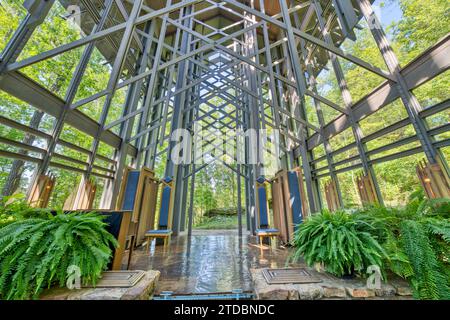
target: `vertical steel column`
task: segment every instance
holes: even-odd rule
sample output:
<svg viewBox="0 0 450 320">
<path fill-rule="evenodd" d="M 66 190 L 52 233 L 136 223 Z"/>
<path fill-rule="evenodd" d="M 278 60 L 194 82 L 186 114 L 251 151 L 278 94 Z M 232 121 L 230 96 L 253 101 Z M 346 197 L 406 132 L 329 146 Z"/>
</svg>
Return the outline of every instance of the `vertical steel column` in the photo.
<svg viewBox="0 0 450 320">
<path fill-rule="evenodd" d="M 191 237 L 192 235 L 193 224 L 194 206 L 195 187 L 196 169 L 195 161 L 192 165 L 192 173 L 190 189 L 190 200 L 189 211 L 188 216 L 189 214 L 188 220 L 189 218 L 188 225 L 188 237 Z"/>
<path fill-rule="evenodd" d="M 169 85 L 167 89 L 167 95 L 162 108 L 162 112 L 161 116 L 162 116 L 160 129 L 159 136 L 159 143 L 162 147 L 164 140 L 166 133 L 165 131 L 168 119 L 169 109 L 170 106 L 171 92 L 175 85 L 176 87 L 176 81 L 174 84 L 174 77 L 176 76 L 175 63 L 170 67 L 169 76 Z M 175 39 L 174 50 L 175 50 L 173 56 L 175 59 L 175 55 L 179 48 L 179 40 L 181 31 L 178 27 Z"/>
<path fill-rule="evenodd" d="M 294 33 L 293 33 L 291 20 L 288 8 L 285 0 L 279 0 L 282 16 L 286 26 L 286 34 L 289 48 L 290 58 L 296 81 L 297 89 L 297 93 L 299 96 L 300 107 L 304 106 L 304 97 L 306 89 L 305 77 L 301 69 L 301 65 L 297 50 L 297 46 L 295 40 Z M 316 200 L 317 192 L 314 191 L 310 161 L 308 154 L 305 134 L 306 128 L 303 127 L 301 137 L 300 137 L 303 144 L 300 148 L 305 179 L 310 209 L 311 212 L 316 212 L 317 207 Z"/>
<path fill-rule="evenodd" d="M 161 128 L 161 118 L 163 103 L 161 102 L 156 105 L 152 104 L 153 107 L 149 107 L 154 110 L 149 114 L 149 120 L 147 126 L 154 127 L 146 136 L 144 140 L 145 142 L 145 149 L 142 150 L 143 155 L 142 155 L 144 166 L 149 168 L 154 169 L 156 164 L 156 159 L 159 131 Z M 165 68 L 164 72 L 163 79 L 161 79 L 157 86 L 160 88 L 155 97 L 159 100 L 166 95 L 169 94 L 166 89 L 169 75 L 169 70 Z"/>
<path fill-rule="evenodd" d="M 264 156 L 265 148 L 264 141 L 261 140 L 262 135 L 263 131 L 261 130 L 266 130 L 266 122 L 265 107 L 264 103 L 262 75 L 261 71 L 257 69 L 253 71 L 254 68 L 251 65 L 249 68 L 251 72 L 252 77 L 249 78 L 252 79 L 252 87 L 255 87 L 255 91 L 251 91 L 258 93 L 259 99 L 255 101 L 259 101 L 258 112 L 256 115 L 257 122 L 258 138 L 258 145 L 257 152 L 258 166 L 259 172 L 257 173 L 257 177 L 264 177 L 266 173 L 265 170 Z M 261 65 L 259 55 L 258 53 L 259 49 L 258 40 L 257 29 L 252 29 L 249 33 L 251 40 L 249 43 L 253 44 L 250 48 L 249 53 L 252 57 L 251 60 L 257 64 L 255 65 Z M 252 15 L 251 18 L 251 23 L 256 24 L 256 17 Z M 255 9 L 255 1 L 251 1 L 250 5 L 252 9 Z"/>
<path fill-rule="evenodd" d="M 350 122 L 357 147 L 365 174 L 370 175 L 374 186 L 377 198 L 380 204 L 383 204 L 383 200 L 373 167 L 369 162 L 369 160 L 366 154 L 367 150 L 362 140 L 363 138 L 363 133 L 360 126 L 356 120 L 352 109 L 353 103 L 352 97 L 346 81 L 344 73 L 336 55 L 330 52 L 328 53 L 333 66 L 333 68 L 346 109 L 348 112 L 347 116 Z M 327 44 L 334 45 L 330 34 L 325 25 L 322 8 L 319 1 L 313 0 L 312 6 L 314 6 L 319 23 L 322 35 Z"/>
<path fill-rule="evenodd" d="M 359 7 L 367 22 L 376 43 L 390 72 L 397 79 L 397 87 L 402 101 L 407 111 L 408 115 L 427 158 L 430 163 L 436 163 L 437 157 L 441 157 L 442 163 L 447 163 L 439 150 L 437 150 L 433 144 L 433 139 L 428 133 L 425 121 L 420 117 L 419 112 L 423 109 L 419 102 L 413 93 L 409 90 L 406 82 L 400 71 L 401 69 L 398 59 L 394 52 L 388 39 L 378 18 L 373 10 L 372 6 L 368 0 L 358 0 Z"/>
<path fill-rule="evenodd" d="M 286 135 L 284 139 L 285 143 L 285 151 L 284 160 L 282 164 L 283 169 L 289 170 L 295 167 L 293 154 L 290 152 L 289 147 L 286 141 L 289 141 Z M 285 102 L 283 82 L 280 80 L 276 80 L 280 104 L 281 108 L 288 111 L 288 107 Z M 292 125 L 291 121 L 287 117 L 282 115 L 280 120 L 280 128 L 284 126 L 289 133 L 290 127 Z M 277 63 L 275 66 L 275 72 L 280 75 L 282 74 L 281 63 Z M 279 48 L 276 51 L 276 56 L 278 60 L 286 59 L 281 55 Z"/>
<path fill-rule="evenodd" d="M 158 74 L 159 76 L 158 68 L 161 62 L 162 52 L 164 48 L 164 43 L 166 35 L 167 25 L 167 19 L 170 15 L 168 13 L 163 16 L 156 50 L 155 57 L 153 64 L 152 71 L 147 89 L 146 100 L 144 106 L 144 110 L 141 119 L 139 127 L 139 132 L 145 130 L 148 126 L 150 109 L 155 98 L 155 94 L 154 93 L 156 84 L 158 80 Z M 139 152 L 136 161 L 140 166 L 142 158 L 145 140 L 145 135 L 138 139 L 137 144 Z M 168 0 L 165 7 L 169 7 L 172 5 L 172 1 Z"/>
<path fill-rule="evenodd" d="M 295 103 L 295 95 L 299 96 L 299 93 L 293 88 L 284 83 L 280 83 L 284 93 L 285 93 L 286 103 L 286 109 L 289 114 L 293 114 L 293 108 L 295 116 L 298 116 L 298 103 Z M 292 75 L 292 64 L 289 58 L 290 53 L 288 48 L 286 42 L 282 42 L 281 48 L 282 56 L 285 57 L 282 71 L 290 80 L 295 81 L 295 76 Z M 288 132 L 298 133 L 303 127 L 297 123 L 297 121 L 290 117 L 285 114 L 285 124 Z M 294 168 L 296 164 L 295 162 L 296 160 L 291 149 L 289 155 L 290 169 Z M 301 136 L 304 136 L 303 131 L 300 131 Z M 290 146 L 292 150 L 292 140 L 290 140 L 291 144 Z"/>
<path fill-rule="evenodd" d="M 190 201 L 188 223 L 188 237 L 190 238 L 192 235 L 193 224 L 194 212 L 194 204 L 195 190 L 196 168 L 196 149 L 197 138 L 199 138 L 195 136 L 195 130 L 193 130 L 194 134 L 192 144 L 193 142 L 194 146 L 193 150 L 191 150 L 192 160 L 191 171 L 192 169 L 191 175 L 192 175 L 191 179 L 190 192 Z M 191 118 L 197 118 L 199 114 L 200 99 L 197 99 L 195 103 L 196 103 L 196 108 L 192 111 L 193 117 Z M 198 96 L 200 95 L 200 84 L 195 89 Z M 202 71 L 199 70 L 201 76 Z M 193 125 L 195 126 L 195 122 Z"/>
<path fill-rule="evenodd" d="M 198 137 L 195 136 L 195 130 L 192 129 L 193 135 L 192 143 L 193 147 L 191 151 L 192 162 L 191 167 L 191 172 L 192 178 L 191 176 L 190 195 L 190 202 L 188 216 L 188 237 L 192 236 L 193 221 L 194 215 L 194 204 L 195 190 L 196 168 L 196 160 L 195 158 L 196 154 L 196 150 L 195 150 Z M 199 113 L 200 100 L 198 97 L 195 102 L 195 107 L 191 113 L 191 117 L 188 121 L 192 122 L 198 117 Z M 199 98 L 200 94 L 200 85 L 197 85 L 195 89 L 196 94 Z M 201 68 L 198 68 L 199 78 L 202 74 Z M 192 124 L 195 126 L 195 123 Z"/>
<path fill-rule="evenodd" d="M 245 137 L 245 152 L 246 174 L 246 182 L 247 218 L 249 230 L 253 233 L 257 230 L 256 220 L 256 187 L 255 183 L 257 178 L 256 171 L 256 166 L 250 163 L 252 161 L 250 151 L 251 146 L 249 137 Z M 250 111 L 244 115 L 243 121 L 245 125 L 244 130 L 254 129 L 254 122 L 253 117 L 258 113 L 254 109 L 254 104 L 251 102 L 252 98 L 246 93 L 243 98 L 244 98 L 246 109 Z M 251 80 L 248 72 L 248 65 L 241 64 L 241 74 L 243 75 L 241 78 L 241 86 L 244 87 L 249 85 Z M 241 47 L 240 50 L 241 55 L 248 55 L 248 52 L 245 47 Z"/>
<path fill-rule="evenodd" d="M 269 70 L 269 89 L 271 93 L 272 103 L 277 109 L 281 109 L 281 107 L 278 98 L 275 79 L 273 67 L 272 54 L 271 56 L 270 42 L 267 22 L 265 20 L 262 25 L 263 31 L 263 35 L 265 51 L 266 63 L 267 67 Z M 281 129 L 281 123 L 280 118 L 279 111 L 272 108 L 275 122 L 275 125 L 278 130 Z M 260 0 L 260 5 L 261 13 L 266 14 L 265 7 L 265 0 Z M 283 135 L 284 138 L 281 139 L 281 146 L 287 151 L 285 136 Z M 287 159 L 286 157 L 281 161 L 283 169 L 287 169 Z"/>
<path fill-rule="evenodd" d="M 0 56 L 0 77 L 5 68 L 11 63 L 15 62 L 23 50 L 26 44 L 31 37 L 36 28 L 45 20 L 55 0 L 35 1 L 28 1 L 28 8 L 27 6 L 28 13 L 17 29 Z"/>
<path fill-rule="evenodd" d="M 179 222 L 179 228 L 180 232 L 184 232 L 186 224 L 186 212 L 187 208 L 185 204 L 187 203 L 188 188 L 189 186 L 188 179 L 184 178 L 189 169 L 192 168 L 191 163 L 187 163 L 182 165 L 182 169 L 180 173 L 182 181 L 181 192 L 181 201 L 178 206 L 178 209 L 180 217 Z M 188 105 L 189 106 L 195 101 L 196 95 L 196 86 L 188 90 L 185 100 L 185 106 Z M 188 129 L 189 124 L 193 119 L 193 111 L 192 109 L 186 113 L 188 114 L 184 114 L 183 123 L 183 128 Z M 192 81 L 197 68 L 194 64 L 190 63 L 188 69 L 188 78 Z M 191 138 L 190 150 L 183 152 L 189 152 L 192 158 L 193 142 Z M 195 49 L 195 44 L 191 44 L 190 52 Z M 190 28 L 195 29 L 192 24 Z M 193 11 L 195 11 L 195 6 L 193 6 Z M 194 133 L 192 129 L 191 134 Z"/>
<path fill-rule="evenodd" d="M 170 140 L 169 144 L 166 170 L 165 174 L 167 178 L 175 177 L 174 186 L 174 196 L 172 197 L 173 205 L 172 216 L 173 214 L 173 223 L 172 228 L 175 236 L 180 232 L 181 206 L 186 205 L 181 203 L 182 195 L 184 171 L 183 165 L 175 165 L 171 158 L 171 154 L 177 143 L 178 142 Z M 171 129 L 171 133 L 178 129 L 182 128 L 184 122 L 183 119 L 183 112 L 186 102 L 186 90 L 174 97 L 175 99 Z M 189 70 L 188 61 L 184 60 L 179 64 L 176 86 L 176 90 L 182 89 L 186 83 Z M 190 33 L 183 31 L 182 35 L 180 51 L 183 55 L 190 51 L 190 45 L 192 37 Z M 191 28 L 193 19 L 190 17 L 184 20 L 183 25 L 187 28 Z M 183 9 L 184 16 L 189 16 L 192 12 L 192 6 L 189 6 Z"/>
<path fill-rule="evenodd" d="M 166 124 L 170 100 L 171 92 L 174 85 L 173 80 L 175 73 L 175 65 L 171 65 L 167 73 L 165 93 L 166 98 L 161 104 L 156 113 L 155 120 L 161 121 L 157 130 L 154 130 L 151 134 L 148 144 L 149 151 L 147 156 L 146 161 L 148 160 L 148 166 L 154 169 L 157 154 L 158 144 L 162 146 L 164 142 Z M 175 58 L 175 56 L 178 51 L 179 45 L 179 41 L 181 32 L 179 28 L 177 28 L 176 34 L 173 40 L 172 46 L 174 51 L 171 57 Z M 182 12 L 180 12 L 180 20 L 182 17 Z M 158 142 L 158 136 L 160 141 Z"/>
<path fill-rule="evenodd" d="M 244 142 L 245 148 L 244 147 L 245 155 L 244 153 L 245 173 L 246 178 L 245 182 L 246 202 L 247 226 L 248 230 L 252 232 L 256 231 L 256 223 L 254 214 L 255 204 L 256 204 L 254 194 L 254 185 L 250 181 L 254 181 L 253 176 L 252 167 L 249 163 L 249 149 L 248 140 L 246 137 Z M 243 102 L 245 106 L 249 111 L 249 112 L 243 115 L 244 131 L 249 129 L 249 125 L 250 110 L 248 100 L 248 96 L 246 93 L 243 97 Z M 244 86 L 244 66 L 240 64 L 241 74 L 242 74 L 241 81 L 241 85 Z"/>
<path fill-rule="evenodd" d="M 252 230 L 250 223 L 248 189 L 248 183 L 247 170 L 245 165 L 240 162 L 245 159 L 245 155 L 241 154 L 242 149 L 240 145 L 239 146 L 240 137 L 236 135 L 236 166 L 237 170 L 236 177 L 237 175 L 238 209 L 238 221 L 239 235 L 241 238 L 243 234 L 242 217 L 242 174 L 243 172 L 245 177 L 244 186 L 245 195 L 246 219 L 247 232 L 248 231 Z M 240 97 L 238 104 L 241 110 L 241 113 L 236 106 L 236 134 L 242 133 L 246 128 L 239 124 L 239 120 L 243 124 L 245 124 L 246 112 L 245 110 L 244 95 L 241 89 L 236 84 L 235 89 L 236 97 Z M 233 67 L 233 71 L 234 81 L 242 87 L 243 87 L 242 70 L 242 66 L 238 65 Z M 234 51 L 237 53 L 242 52 L 240 44 L 235 41 L 234 44 Z"/>
<path fill-rule="evenodd" d="M 249 129 L 257 130 L 257 150 L 256 159 L 257 163 L 254 168 L 255 172 L 255 179 L 261 175 L 263 170 L 261 168 L 260 157 L 260 153 L 261 143 L 259 133 L 261 123 L 260 118 L 260 104 L 256 98 L 252 96 L 248 96 L 249 102 L 250 114 Z M 252 31 L 248 31 L 250 32 L 244 34 L 245 42 L 246 44 L 244 52 L 244 56 L 253 56 L 258 49 L 257 45 L 257 41 L 255 35 Z M 246 64 L 245 68 L 247 77 L 247 85 L 248 89 L 252 92 L 259 92 L 257 84 L 257 78 L 256 69 Z M 246 18 L 244 23 L 244 27 L 246 28 L 254 24 L 255 18 L 253 15 L 248 15 L 247 13 L 243 13 Z"/>
<path fill-rule="evenodd" d="M 133 38 L 132 36 L 135 29 L 135 23 L 141 10 L 143 0 L 136 0 L 134 4 L 125 28 L 121 43 L 116 56 L 107 88 L 107 94 L 99 122 L 100 125 L 95 137 L 91 150 L 91 154 L 89 158 L 89 163 L 85 177 L 87 180 L 90 176 L 93 168 L 100 143 L 100 136 L 104 130 L 110 108 L 121 73 L 123 66 L 126 61 L 127 53 L 130 47 Z"/>
<path fill-rule="evenodd" d="M 250 173 L 250 186 L 251 194 L 250 201 L 252 204 L 252 209 L 251 213 L 253 213 L 252 221 L 253 231 L 259 228 L 260 226 L 256 224 L 262 218 L 256 219 L 256 215 L 258 214 L 256 203 L 256 181 L 259 177 L 264 176 L 263 159 L 261 159 L 261 153 L 263 147 L 261 143 L 260 135 L 263 123 L 261 111 L 264 107 L 261 96 L 259 103 L 256 98 L 247 94 L 249 105 L 248 129 L 256 131 L 256 155 L 252 154 L 255 148 L 252 144 L 252 142 L 249 135 L 246 139 L 247 141 L 247 156 Z M 258 50 L 256 35 L 253 30 L 244 34 L 245 43 L 246 45 L 244 49 L 243 56 L 253 57 Z M 252 92 L 259 92 L 257 70 L 253 66 L 245 65 L 245 72 L 247 80 L 247 87 Z M 254 16 L 244 12 L 246 19 L 244 22 L 244 27 L 246 28 L 254 24 L 256 20 Z M 250 163 L 250 161 L 253 161 L 256 160 L 256 164 Z M 255 57 L 251 59 L 255 62 Z"/>
<path fill-rule="evenodd" d="M 238 201 L 237 205 L 238 217 L 238 233 L 239 237 L 242 237 L 243 233 L 242 216 L 242 208 L 241 181 L 241 165 L 237 163 L 237 174 L 236 172 L 237 178 L 237 195 Z"/>
<path fill-rule="evenodd" d="M 123 177 L 124 170 L 126 165 L 128 146 L 128 141 L 132 133 L 135 121 L 135 117 L 127 120 L 121 125 L 120 134 L 122 141 L 120 147 L 115 153 L 115 159 L 117 163 L 115 176 L 113 181 L 107 181 L 101 201 L 102 207 L 107 208 L 113 208 L 115 200 L 118 196 Z M 123 116 L 125 116 L 137 110 L 138 105 L 141 98 L 142 90 L 144 86 L 144 79 L 142 79 L 137 82 L 133 83 L 128 91 L 126 100 L 125 102 Z M 143 40 L 145 40 L 144 49 L 139 60 L 137 68 L 138 69 L 137 74 L 141 74 L 146 70 L 153 41 L 149 36 Z M 155 20 L 148 22 L 145 28 L 146 35 L 147 34 L 153 35 L 155 27 Z"/>
<path fill-rule="evenodd" d="M 241 112 L 244 117 L 244 107 L 242 101 L 242 95 L 240 91 L 236 85 L 235 87 L 235 91 L 236 100 L 239 96 L 239 100 L 236 106 L 235 120 L 236 130 L 235 150 L 236 160 L 236 168 L 237 190 L 237 200 L 238 222 L 238 234 L 241 239 L 243 234 L 242 215 L 242 189 L 241 184 L 242 180 L 241 175 L 241 161 L 242 157 L 240 143 L 240 137 L 237 135 L 240 134 L 241 125 L 239 124 Z M 233 67 L 233 78 L 234 82 L 238 82 L 239 77 L 238 72 L 238 67 Z M 233 48 L 236 53 L 238 53 L 238 43 L 234 40 Z M 241 110 L 237 107 L 240 105 Z"/>
</svg>

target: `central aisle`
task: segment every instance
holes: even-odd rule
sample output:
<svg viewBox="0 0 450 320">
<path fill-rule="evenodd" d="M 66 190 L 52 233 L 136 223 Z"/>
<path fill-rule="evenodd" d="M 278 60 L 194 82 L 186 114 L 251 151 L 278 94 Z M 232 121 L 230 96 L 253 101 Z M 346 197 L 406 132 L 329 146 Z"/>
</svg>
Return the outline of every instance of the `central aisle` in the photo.
<svg viewBox="0 0 450 320">
<path fill-rule="evenodd" d="M 241 289 L 245 292 L 253 291 L 250 269 L 255 268 L 282 268 L 286 266 L 291 249 L 281 248 L 273 249 L 268 246 L 260 247 L 255 237 L 247 233 L 240 239 L 236 230 L 213 230 L 211 231 L 194 231 L 191 239 L 184 235 L 173 238 L 170 247 L 164 252 L 163 247 L 159 246 L 157 248 L 151 247 L 150 254 L 144 250 L 137 251 L 133 256 L 131 269 L 138 270 L 159 270 L 161 274 L 160 281 L 156 292 L 171 291 L 177 294 L 229 293 L 236 289 Z"/>
</svg>

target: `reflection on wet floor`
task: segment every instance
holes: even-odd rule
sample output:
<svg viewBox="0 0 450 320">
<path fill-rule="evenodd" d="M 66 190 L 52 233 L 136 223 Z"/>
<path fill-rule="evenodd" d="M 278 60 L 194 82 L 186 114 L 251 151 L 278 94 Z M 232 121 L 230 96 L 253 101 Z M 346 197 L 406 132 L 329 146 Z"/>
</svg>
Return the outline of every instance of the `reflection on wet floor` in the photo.
<svg viewBox="0 0 450 320">
<path fill-rule="evenodd" d="M 242 289 L 246 291 L 253 291 L 250 269 L 268 267 L 273 268 L 286 267 L 288 262 L 291 249 L 283 248 L 272 248 L 267 245 L 261 248 L 257 242 L 256 238 L 248 234 L 240 238 L 235 230 L 217 231 L 194 231 L 191 240 L 186 236 L 174 237 L 170 245 L 166 250 L 161 246 L 156 247 L 152 246 L 149 253 L 143 249 L 135 251 L 132 260 L 131 269 L 138 270 L 159 270 L 161 273 L 160 282 L 156 292 L 171 291 L 177 294 L 192 294 L 230 292 L 235 289 Z"/>
</svg>

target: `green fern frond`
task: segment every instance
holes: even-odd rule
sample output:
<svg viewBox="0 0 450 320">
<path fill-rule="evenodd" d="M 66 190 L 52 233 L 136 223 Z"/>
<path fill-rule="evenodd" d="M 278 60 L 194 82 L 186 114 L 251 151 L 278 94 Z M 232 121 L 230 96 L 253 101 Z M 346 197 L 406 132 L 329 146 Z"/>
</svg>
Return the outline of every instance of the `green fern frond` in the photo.
<svg viewBox="0 0 450 320">
<path fill-rule="evenodd" d="M 373 265 L 377 265 L 381 268 L 385 254 L 384 250 L 373 235 L 366 230 L 374 230 L 374 226 L 368 222 L 359 218 L 359 216 L 349 214 L 343 211 L 332 213 L 325 211 L 320 214 L 315 215 L 302 224 L 295 233 L 294 244 L 297 248 L 292 257 L 296 259 L 303 256 L 307 264 L 311 266 L 317 263 L 323 263 L 327 271 L 339 277 L 354 271 L 364 274 L 368 266 Z"/>
<path fill-rule="evenodd" d="M 450 299 L 450 293 L 449 280 L 445 277 L 440 264 L 427 235 L 427 230 L 420 222 L 408 220 L 402 222 L 400 227 L 402 232 L 401 241 L 406 254 L 410 262 L 414 272 L 415 296 L 421 299 Z"/>
<path fill-rule="evenodd" d="M 106 231 L 103 216 L 93 213 L 83 214 L 79 213 L 73 214 L 65 214 L 60 212 L 55 216 L 47 216 L 43 218 L 32 218 L 19 220 L 0 228 L 0 299 L 26 299 L 37 298 L 44 288 L 57 284 L 63 286 L 68 276 L 67 271 L 68 266 L 75 265 L 80 268 L 83 283 L 95 283 L 106 268 L 112 256 L 111 247 L 117 247 L 117 242 L 113 236 Z"/>
</svg>

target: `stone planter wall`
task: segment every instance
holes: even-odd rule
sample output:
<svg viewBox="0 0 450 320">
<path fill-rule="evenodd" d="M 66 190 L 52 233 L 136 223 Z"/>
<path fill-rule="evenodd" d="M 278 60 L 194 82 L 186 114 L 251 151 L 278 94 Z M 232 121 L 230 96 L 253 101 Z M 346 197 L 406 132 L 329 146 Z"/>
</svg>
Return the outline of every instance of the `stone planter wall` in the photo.
<svg viewBox="0 0 450 320">
<path fill-rule="evenodd" d="M 346 280 L 340 279 L 325 273 L 319 273 L 311 269 L 307 269 L 323 281 L 319 283 L 303 284 L 286 284 L 268 285 L 262 273 L 262 269 L 252 269 L 251 272 L 257 300 L 337 300 L 367 299 L 408 300 L 412 299 L 412 292 L 407 282 L 401 279 L 391 279 L 388 283 L 382 282 L 380 290 L 376 290 L 367 288 L 365 279 L 358 279 Z"/>
<path fill-rule="evenodd" d="M 142 279 L 137 284 L 132 287 L 126 288 L 83 288 L 79 290 L 71 290 L 63 288 L 57 288 L 48 290 L 43 293 L 40 298 L 42 300 L 148 300 L 152 297 L 158 282 L 160 274 L 160 271 L 147 271 Z"/>
</svg>

